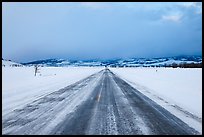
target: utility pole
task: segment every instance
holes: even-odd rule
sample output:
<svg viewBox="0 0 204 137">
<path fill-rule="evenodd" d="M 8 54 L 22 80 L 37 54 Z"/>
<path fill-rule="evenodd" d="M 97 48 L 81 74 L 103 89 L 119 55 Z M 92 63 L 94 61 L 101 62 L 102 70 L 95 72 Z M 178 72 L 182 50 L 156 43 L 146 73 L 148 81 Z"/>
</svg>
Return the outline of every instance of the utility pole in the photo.
<svg viewBox="0 0 204 137">
<path fill-rule="evenodd" d="M 35 72 L 35 77 L 38 72 L 39 68 L 38 67 L 40 66 L 36 65 L 34 66 Z"/>
</svg>

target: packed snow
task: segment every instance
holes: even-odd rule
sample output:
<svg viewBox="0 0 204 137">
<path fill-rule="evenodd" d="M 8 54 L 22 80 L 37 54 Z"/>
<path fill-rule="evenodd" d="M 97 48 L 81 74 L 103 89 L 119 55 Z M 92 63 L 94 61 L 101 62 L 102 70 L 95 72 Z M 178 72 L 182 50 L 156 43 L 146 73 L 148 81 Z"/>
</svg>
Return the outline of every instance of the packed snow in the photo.
<svg viewBox="0 0 204 137">
<path fill-rule="evenodd" d="M 3 105 L 2 112 L 3 116 L 4 115 L 12 111 L 13 110 L 23 106 L 36 99 L 46 95 L 57 90 L 61 89 L 82 79 L 86 77 L 103 69 L 102 67 L 40 67 L 39 73 L 37 73 L 37 76 L 34 76 L 34 67 L 2 67 L 2 107 Z"/>
<path fill-rule="evenodd" d="M 190 126 L 194 128 L 202 134 L 202 68 L 185 69 L 183 68 L 110 68 L 110 70 L 123 79 L 135 88 L 166 109 L 186 123 Z M 2 115 L 4 116 L 10 112 L 16 109 L 21 108 L 25 105 L 50 93 L 56 91 L 74 83 L 99 71 L 105 68 L 103 67 L 40 67 L 39 73 L 37 73 L 37 76 L 34 76 L 34 67 L 2 67 Z"/>
<path fill-rule="evenodd" d="M 200 132 L 202 132 L 202 68 L 186 68 L 188 69 L 180 68 L 111 68 L 109 69 L 119 76 L 131 85 L 150 98 L 172 113 L 177 116 L 192 127 L 196 129 Z"/>
</svg>

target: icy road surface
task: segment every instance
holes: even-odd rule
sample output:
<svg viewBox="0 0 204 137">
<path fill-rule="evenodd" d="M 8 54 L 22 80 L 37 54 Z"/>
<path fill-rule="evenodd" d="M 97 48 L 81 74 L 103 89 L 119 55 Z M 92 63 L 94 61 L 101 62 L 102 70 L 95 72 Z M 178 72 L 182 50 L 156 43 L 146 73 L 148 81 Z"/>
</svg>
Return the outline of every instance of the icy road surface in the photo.
<svg viewBox="0 0 204 137">
<path fill-rule="evenodd" d="M 82 80 L 74 84 L 68 86 L 62 89 L 49 94 L 28 104 L 24 107 L 13 111 L 4 116 L 2 120 L 3 134 L 77 134 L 150 134 L 199 134 L 198 132 L 173 115 L 162 107 L 135 89 L 123 80 L 114 74 L 109 69 L 105 69 Z"/>
</svg>

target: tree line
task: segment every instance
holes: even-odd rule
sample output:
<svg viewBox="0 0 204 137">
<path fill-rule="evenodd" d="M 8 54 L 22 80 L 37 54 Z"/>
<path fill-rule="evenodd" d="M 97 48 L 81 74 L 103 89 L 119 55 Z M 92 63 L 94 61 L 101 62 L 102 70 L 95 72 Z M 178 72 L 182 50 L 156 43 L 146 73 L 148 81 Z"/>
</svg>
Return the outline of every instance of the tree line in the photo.
<svg viewBox="0 0 204 137">
<path fill-rule="evenodd" d="M 202 63 L 181 63 L 179 64 L 173 63 L 169 65 L 165 65 L 165 67 L 169 67 L 178 68 L 176 67 L 183 68 L 202 68 Z"/>
</svg>

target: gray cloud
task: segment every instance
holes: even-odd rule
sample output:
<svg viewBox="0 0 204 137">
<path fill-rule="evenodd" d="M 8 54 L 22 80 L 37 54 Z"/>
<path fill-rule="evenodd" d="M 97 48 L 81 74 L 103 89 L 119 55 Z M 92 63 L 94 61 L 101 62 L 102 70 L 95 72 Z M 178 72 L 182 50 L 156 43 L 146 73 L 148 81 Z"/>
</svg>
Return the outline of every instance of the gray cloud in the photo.
<svg viewBox="0 0 204 137">
<path fill-rule="evenodd" d="M 95 58 L 100 58 L 143 57 L 167 56 L 185 54 L 197 54 L 201 55 L 202 47 L 202 15 L 196 12 L 198 7 L 186 7 L 184 3 L 103 3 L 103 5 L 91 3 L 87 4 L 77 3 L 3 3 L 3 14 L 2 31 L 3 44 L 2 48 L 3 52 L 3 57 L 6 58 L 22 62 L 46 58 L 88 59 Z"/>
</svg>

